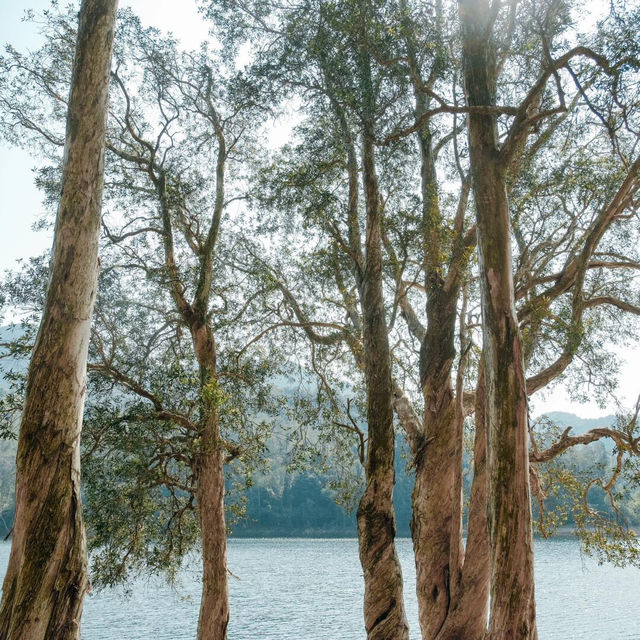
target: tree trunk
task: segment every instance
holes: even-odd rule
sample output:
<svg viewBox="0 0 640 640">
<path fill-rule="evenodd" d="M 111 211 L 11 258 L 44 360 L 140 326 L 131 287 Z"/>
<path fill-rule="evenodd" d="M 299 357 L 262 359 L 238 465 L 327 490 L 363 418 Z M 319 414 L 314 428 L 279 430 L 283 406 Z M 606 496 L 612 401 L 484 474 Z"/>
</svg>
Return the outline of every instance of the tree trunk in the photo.
<svg viewBox="0 0 640 640">
<path fill-rule="evenodd" d="M 424 401 L 424 443 L 414 457 L 416 474 L 412 500 L 412 513 L 411 528 L 415 557 L 419 618 L 423 639 L 430 640 L 436 637 L 447 616 L 452 597 L 451 590 L 459 572 L 462 553 L 460 497 L 460 483 L 456 481 L 462 475 L 461 444 L 457 427 L 456 412 L 451 373 L 455 353 L 454 338 L 456 316 L 457 288 L 450 297 L 443 292 L 441 283 L 432 286 L 428 300 L 428 326 L 421 353 L 421 378 Z"/>
<path fill-rule="evenodd" d="M 12 545 L 0 609 L 0 640 L 77 640 L 80 636 L 80 622 L 84 596 L 88 588 L 87 557 L 80 493 L 80 438 L 86 381 L 86 367 L 90 327 L 97 285 L 99 236 L 109 75 L 117 0 L 84 0 L 80 11 L 78 34 L 68 111 L 62 189 L 55 230 L 51 274 L 43 316 L 30 365 L 17 453 L 16 506 Z"/>
<path fill-rule="evenodd" d="M 447 618 L 462 561 L 462 513 L 461 509 L 462 463 L 462 422 L 457 420 L 455 399 L 452 382 L 452 369 L 455 356 L 455 334 L 457 305 L 460 289 L 460 279 L 445 284 L 445 256 L 442 248 L 443 222 L 439 204 L 438 183 L 434 159 L 431 130 L 427 124 L 418 131 L 418 139 L 421 161 L 422 222 L 423 258 L 425 278 L 427 325 L 420 353 L 420 378 L 424 401 L 423 443 L 414 454 L 415 482 L 412 497 L 412 514 L 411 527 L 416 569 L 416 586 L 421 633 L 424 640 L 434 640 Z M 416 124 L 423 118 L 430 106 L 421 81 L 414 86 Z M 407 36 L 408 57 L 415 63 L 417 56 L 414 40 Z"/>
<path fill-rule="evenodd" d="M 224 501 L 225 491 L 224 460 L 224 450 L 220 431 L 219 408 L 221 398 L 216 375 L 216 348 L 213 332 L 203 318 L 195 321 L 191 329 L 195 349 L 200 368 L 201 390 L 201 426 L 196 461 L 198 514 L 200 522 L 202 541 L 203 585 L 198 627 L 198 640 L 226 640 L 229 617 L 229 606 L 226 551 L 226 531 Z"/>
<path fill-rule="evenodd" d="M 225 484 L 224 471 L 224 451 L 220 445 L 219 418 L 215 408 L 209 417 L 207 427 L 202 437 L 202 451 L 198 469 L 198 487 L 197 496 L 202 539 L 203 587 L 198 627 L 198 640 L 226 640 L 229 618 L 229 607 L 226 552 L 226 531 L 224 505 Z"/>
<path fill-rule="evenodd" d="M 486 430 L 485 421 L 485 391 L 484 374 L 481 367 L 476 393 L 475 417 L 476 429 L 474 448 L 474 470 L 469 507 L 467 539 L 461 575 L 445 622 L 437 636 L 437 640 L 483 640 L 486 632 L 491 566 L 487 522 Z"/>
<path fill-rule="evenodd" d="M 366 214 L 366 256 L 360 296 L 363 320 L 364 364 L 367 393 L 368 447 L 365 470 L 366 488 L 359 504 L 357 515 L 360 559 L 365 580 L 364 617 L 368 640 L 409 640 L 409 630 L 404 608 L 402 573 L 395 545 L 396 526 L 393 505 L 393 492 L 395 481 L 394 460 L 393 393 L 389 344 L 382 287 L 382 259 L 381 212 L 375 164 L 373 117 L 375 104 L 369 55 L 365 50 L 366 34 L 365 20 L 368 6 L 362 1 L 360 9 L 362 45 L 359 50 L 359 70 L 363 101 L 362 167 Z"/>
<path fill-rule="evenodd" d="M 366 467 L 366 488 L 360 502 L 357 514 L 360 559 L 363 568 L 365 584 L 364 615 L 368 640 L 408 640 L 409 635 L 403 600 L 403 579 L 395 544 L 396 525 L 393 507 L 394 471 L 394 439 L 390 358 L 388 339 L 382 292 L 382 261 L 380 219 L 373 141 L 365 134 L 363 144 L 363 164 L 367 214 L 366 265 L 362 288 L 363 332 L 365 351 L 365 374 L 367 390 L 368 451 Z"/>
<path fill-rule="evenodd" d="M 482 299 L 484 357 L 486 388 L 487 455 L 489 480 L 489 526 L 492 560 L 490 620 L 488 638 L 494 640 L 537 638 L 535 619 L 532 528 L 529 480 L 528 430 L 527 400 L 520 335 L 515 311 L 510 236 L 510 225 L 506 186 L 506 170 L 499 150 L 496 116 L 471 112 L 468 118 L 470 158 L 476 207 Z M 465 85 L 469 106 L 495 106 L 496 82 L 495 50 L 491 40 L 491 25 L 486 25 L 491 13 L 488 0 L 460 0 L 460 9 L 463 32 L 463 56 Z"/>
</svg>

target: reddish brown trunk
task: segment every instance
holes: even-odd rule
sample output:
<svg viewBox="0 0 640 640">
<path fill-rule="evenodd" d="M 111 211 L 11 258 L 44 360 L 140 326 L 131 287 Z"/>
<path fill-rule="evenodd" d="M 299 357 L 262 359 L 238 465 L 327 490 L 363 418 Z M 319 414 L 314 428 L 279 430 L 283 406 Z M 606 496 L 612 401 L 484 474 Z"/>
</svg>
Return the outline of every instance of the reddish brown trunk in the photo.
<svg viewBox="0 0 640 640">
<path fill-rule="evenodd" d="M 500 153 L 495 115 L 471 113 L 468 120 L 470 155 L 476 208 L 482 300 L 484 357 L 486 384 L 487 461 L 489 482 L 489 526 L 492 560 L 490 619 L 488 637 L 492 640 L 518 639 L 531 640 L 536 638 L 531 507 L 530 503 L 527 400 L 519 329 L 515 311 L 511 253 L 509 212 L 506 190 L 506 170 Z M 465 85 L 469 106 L 490 106 L 495 104 L 496 84 L 495 52 L 487 22 L 491 13 L 487 0 L 460 0 L 460 11 L 463 28 L 463 54 Z"/>
<path fill-rule="evenodd" d="M 203 585 L 198 628 L 198 640 L 226 640 L 229 618 L 229 605 L 227 575 L 226 544 L 226 532 L 224 506 L 225 483 L 224 478 L 224 453 L 220 444 L 219 423 L 217 411 L 213 409 L 202 437 L 203 445 L 198 470 L 198 487 L 197 496 L 202 538 Z"/>
<path fill-rule="evenodd" d="M 412 501 L 413 509 L 411 527 L 415 557 L 419 618 L 423 639 L 435 638 L 447 616 L 451 601 L 453 583 L 458 579 L 461 557 L 461 538 L 460 485 L 458 480 L 462 472 L 461 454 L 451 373 L 455 353 L 454 342 L 457 290 L 449 297 L 442 290 L 441 286 L 432 285 L 428 305 L 428 327 L 421 354 L 421 373 L 425 408 L 423 445 L 414 455 L 416 475 Z"/>
<path fill-rule="evenodd" d="M 51 274 L 43 316 L 30 365 L 17 453 L 16 506 L 12 545 L 0 609 L 0 639 L 5 640 L 77 640 L 80 636 L 80 621 L 84 596 L 88 587 L 86 544 L 81 511 L 79 450 L 86 377 L 86 364 L 91 320 L 96 291 L 98 268 L 98 244 L 103 177 L 103 160 L 109 75 L 116 8 L 116 0 L 85 0 L 81 6 L 68 114 L 62 190 L 55 231 Z"/>
<path fill-rule="evenodd" d="M 229 603 L 227 573 L 227 548 L 224 498 L 225 494 L 224 449 L 220 431 L 219 410 L 221 395 L 216 376 L 216 344 L 212 330 L 203 318 L 195 321 L 191 328 L 195 351 L 200 367 L 201 389 L 201 430 L 199 434 L 200 441 L 196 460 L 198 513 L 201 527 L 203 575 L 202 595 L 198 625 L 198 640 L 226 640 L 229 617 Z"/>
<path fill-rule="evenodd" d="M 486 436 L 484 403 L 485 399 L 484 373 L 481 368 L 476 394 L 475 420 L 476 426 L 474 449 L 474 470 L 469 507 L 467 539 L 464 556 L 464 562 L 455 594 L 446 620 L 436 640 L 482 640 L 486 632 L 491 568 L 487 518 Z"/>
<path fill-rule="evenodd" d="M 357 516 L 360 558 L 365 580 L 364 616 L 368 640 L 409 640 L 408 625 L 404 609 L 402 574 L 395 546 L 395 517 L 393 508 L 394 468 L 394 442 L 391 369 L 387 331 L 382 294 L 382 264 L 379 210 L 372 141 L 366 138 L 363 147 L 364 178 L 367 207 L 367 244 L 366 265 L 362 288 L 363 332 L 365 351 L 365 374 L 367 389 L 368 451 L 366 467 L 366 488 L 359 505 Z"/>
<path fill-rule="evenodd" d="M 411 526 L 416 568 L 416 584 L 421 632 L 424 639 L 433 640 L 446 620 L 459 576 L 462 554 L 461 484 L 462 464 L 461 422 L 457 418 L 452 379 L 452 370 L 455 354 L 456 307 L 460 288 L 458 280 L 447 286 L 444 278 L 445 260 L 442 248 L 442 233 L 443 223 L 439 205 L 438 185 L 433 153 L 431 131 L 427 125 L 418 132 L 421 163 L 423 254 L 427 300 L 426 310 L 428 322 L 420 356 L 420 377 L 424 401 L 423 444 L 414 452 L 415 482 L 412 498 L 412 515 Z M 415 117 L 418 122 L 428 110 L 428 101 L 421 85 L 415 87 Z M 409 58 L 416 60 L 415 44 L 409 37 L 407 43 Z"/>
<path fill-rule="evenodd" d="M 366 488 L 360 502 L 357 515 L 360 559 L 365 581 L 364 618 L 368 640 L 408 640 L 409 632 L 404 607 L 402 573 L 395 545 L 395 516 L 393 507 L 394 465 L 393 393 L 389 344 L 382 287 L 382 266 L 381 213 L 375 163 L 373 117 L 375 104 L 369 56 L 363 46 L 359 51 L 359 71 L 363 100 L 364 128 L 362 136 L 362 169 L 366 214 L 366 256 L 360 296 L 363 320 L 364 364 L 367 393 L 368 448 L 365 470 Z M 366 40 L 365 24 L 368 7 L 367 2 L 360 2 L 360 11 L 363 45 Z"/>
</svg>

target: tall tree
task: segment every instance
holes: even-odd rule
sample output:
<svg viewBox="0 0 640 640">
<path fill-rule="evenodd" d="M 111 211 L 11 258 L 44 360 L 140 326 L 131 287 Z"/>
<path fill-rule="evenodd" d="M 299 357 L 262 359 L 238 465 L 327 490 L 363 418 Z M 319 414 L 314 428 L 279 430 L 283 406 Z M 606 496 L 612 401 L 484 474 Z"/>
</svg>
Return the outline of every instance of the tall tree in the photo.
<svg viewBox="0 0 640 640">
<path fill-rule="evenodd" d="M 0 610 L 0 637 L 4 639 L 78 639 L 84 595 L 88 589 L 87 556 L 80 490 L 80 441 L 90 327 L 98 280 L 98 247 L 103 179 L 103 166 L 109 79 L 117 0 L 84 0 L 81 6 L 68 110 L 62 188 L 55 230 L 51 274 L 44 311 L 30 366 L 17 455 L 16 506 L 11 555 L 3 586 L 3 595 Z"/>
<path fill-rule="evenodd" d="M 472 393 L 463 391 L 465 353 L 470 343 L 461 331 L 457 344 L 462 353 L 457 368 L 455 398 L 451 378 L 454 367 L 456 314 L 461 278 L 475 240 L 475 228 L 461 234 L 469 182 L 465 175 L 465 143 L 457 138 L 456 114 L 491 112 L 492 106 L 467 106 L 456 101 L 456 71 L 448 75 L 439 70 L 443 38 L 450 43 L 446 50 L 455 51 L 457 38 L 444 3 L 436 3 L 426 15 L 410 3 L 402 2 L 398 16 L 406 49 L 387 60 L 378 53 L 376 60 L 383 65 L 405 65 L 414 89 L 414 111 L 384 141 L 389 144 L 415 133 L 421 158 L 422 248 L 411 253 L 403 239 L 389 232 L 385 244 L 396 283 L 396 299 L 411 335 L 420 343 L 420 382 L 425 398 L 423 423 L 401 388 L 396 388 L 396 410 L 410 442 L 428 445 L 413 447 L 416 482 L 413 497 L 413 532 L 421 629 L 425 638 L 483 637 L 490 571 L 485 523 L 483 374 L 471 375 L 479 381 L 476 393 L 476 465 L 469 509 L 467 550 L 463 549 L 460 533 L 461 418 L 473 408 Z M 548 117 L 549 122 L 528 146 L 522 135 L 510 150 L 505 188 L 514 201 L 512 205 L 518 262 L 516 300 L 531 296 L 539 311 L 532 313 L 527 302 L 522 301 L 517 318 L 526 335 L 525 363 L 531 371 L 526 390 L 533 394 L 565 371 L 579 349 L 583 358 L 588 350 L 582 327 L 583 312 L 605 303 L 606 296 L 589 294 L 576 274 L 596 254 L 614 254 L 595 247 L 615 219 L 622 223 L 621 207 L 630 206 L 629 196 L 635 189 L 636 162 L 621 156 L 622 184 L 617 192 L 620 176 L 614 177 L 595 156 L 589 163 L 591 178 L 581 177 L 579 132 L 586 125 L 606 146 L 608 134 L 628 151 L 629 124 L 634 108 L 633 90 L 622 93 L 623 82 L 613 84 L 619 118 L 626 114 L 627 124 L 599 131 L 578 115 L 587 107 L 604 122 L 611 121 L 612 108 L 603 97 L 588 98 L 584 92 L 604 72 L 577 65 L 571 69 L 576 85 L 573 96 L 554 109 L 545 94 L 545 110 L 531 119 L 524 129 Z M 556 50 L 557 35 L 567 24 L 567 12 L 561 3 L 512 3 L 494 6 L 504 33 L 497 70 L 507 68 L 506 78 L 523 52 L 537 50 L 542 65 L 530 67 L 532 94 L 540 98 L 545 82 L 555 75 L 548 64 L 564 65 L 563 59 L 549 63 L 550 52 Z M 577 147 L 563 159 L 565 188 L 571 183 L 571 196 L 558 190 L 548 178 L 544 195 L 535 175 L 545 176 L 550 159 L 546 152 L 560 135 Z M 450 191 L 437 181 L 438 172 L 447 168 L 442 159 L 447 140 L 452 141 L 455 160 L 453 175 L 459 174 L 458 211 L 449 224 L 439 193 Z M 564 278 L 568 288 L 550 287 L 538 295 L 539 276 L 530 277 L 540 268 L 547 269 L 564 251 L 576 257 L 568 263 Z M 583 222 L 590 231 L 580 239 L 571 233 L 577 220 L 594 212 L 580 188 L 605 193 L 600 214 Z M 593 260 L 587 270 L 605 268 L 598 275 L 609 279 L 613 287 L 624 265 L 630 268 L 634 260 Z M 566 331 L 556 323 L 555 334 L 549 334 L 549 306 L 564 308 L 563 293 L 572 299 Z M 407 274 L 407 255 L 423 264 L 425 284 Z M 433 131 L 442 131 L 442 114 L 453 114 L 453 129 L 434 145 Z M 424 291 L 427 303 L 425 324 L 415 309 L 416 290 Z M 567 220 L 554 216 L 549 195 L 561 201 Z M 566 343 L 559 355 L 547 340 L 560 334 Z M 634 314 L 634 306 L 613 296 L 609 303 Z M 499 107 L 492 115 L 517 114 L 517 107 Z M 503 77 L 499 90 L 510 98 L 515 97 Z M 453 55 L 444 66 L 456 70 L 457 61 Z M 625 244 L 624 254 L 633 255 L 632 244 Z M 558 235 L 558 227 L 567 226 L 567 233 Z M 517 122 L 512 131 L 522 130 L 522 122 Z M 497 135 L 503 136 L 504 117 Z M 569 169 L 575 177 L 566 180 Z M 536 481 L 536 466 L 530 472 Z M 569 86 L 561 90 L 568 96 Z"/>
<path fill-rule="evenodd" d="M 365 624 L 368 640 L 386 640 L 408 638 L 408 628 L 403 607 L 403 581 L 394 543 L 395 531 L 395 516 L 393 508 L 394 466 L 393 393 L 388 329 L 383 298 L 383 261 L 382 236 L 383 216 L 375 163 L 375 123 L 376 101 L 368 32 L 373 7 L 370 3 L 360 0 L 355 8 L 358 16 L 357 72 L 361 95 L 361 116 L 362 120 L 361 143 L 362 175 L 366 217 L 363 270 L 359 288 L 363 320 L 364 370 L 367 392 L 368 449 L 365 470 L 366 487 L 358 508 L 358 533 L 361 563 L 365 574 L 365 597 L 364 604 Z"/>
<path fill-rule="evenodd" d="M 478 226 L 479 263 L 482 298 L 489 494 L 488 505 L 492 571 L 489 638 L 536 638 L 530 494 L 530 465 L 527 393 L 532 393 L 566 369 L 582 340 L 582 313 L 584 309 L 584 279 L 593 252 L 613 218 L 628 206 L 630 194 L 637 188 L 637 162 L 620 155 L 626 174 L 622 183 L 594 216 L 580 242 L 580 250 L 565 262 L 563 273 L 543 298 L 546 305 L 560 293 L 572 288 L 571 319 L 564 349 L 554 362 L 526 380 L 525 363 L 531 362 L 531 348 L 540 336 L 535 319 L 523 308 L 516 314 L 511 248 L 510 194 L 521 170 L 549 139 L 543 133 L 528 147 L 528 140 L 538 123 L 569 111 L 560 70 L 566 69 L 588 107 L 597 112 L 569 63 L 582 55 L 613 76 L 615 72 L 603 57 L 585 47 L 576 47 L 554 59 L 555 39 L 568 25 L 567 8 L 561 3 L 528 8 L 531 22 L 537 24 L 537 49 L 541 57 L 540 67 L 517 108 L 497 106 L 500 75 L 510 52 L 514 31 L 509 28 L 499 50 L 496 24 L 505 20 L 500 3 L 460 0 L 459 5 L 461 22 L 464 80 L 469 113 L 468 118 L 469 151 Z M 506 24 L 516 25 L 518 2 L 508 5 Z M 502 136 L 497 117 L 508 114 L 514 118 Z M 532 266 L 524 246 L 519 260 Z M 555 120 L 545 132 L 549 137 L 561 121 Z M 528 344 L 522 341 L 520 327 L 527 328 Z M 555 80 L 555 92 L 546 88 L 551 78 Z M 554 92 L 559 105 L 553 105 Z"/>
<path fill-rule="evenodd" d="M 203 586 L 197 638 L 223 640 L 228 635 L 229 605 L 227 574 L 224 465 L 239 456 L 238 447 L 223 438 L 225 404 L 224 363 L 217 343 L 227 325 L 222 311 L 214 310 L 214 296 L 224 299 L 226 307 L 232 297 L 221 257 L 223 231 L 232 198 L 228 192 L 228 163 L 237 162 L 240 143 L 255 126 L 257 110 L 256 97 L 241 75 L 230 71 L 204 47 L 197 53 L 179 53 L 172 38 L 163 38 L 154 30 L 143 30 L 135 17 L 127 13 L 122 20 L 123 41 L 129 46 L 119 48 L 114 79 L 119 91 L 114 96 L 114 127 L 109 136 L 109 176 L 114 179 L 113 199 L 125 210 L 129 201 L 149 208 L 143 216 L 131 215 L 118 231 L 105 228 L 106 237 L 112 244 L 115 261 L 125 261 L 127 270 L 145 274 L 159 288 L 155 312 L 166 315 L 176 336 L 185 330 L 191 341 L 186 351 L 193 359 L 184 365 L 191 387 L 187 398 L 175 398 L 167 384 L 161 391 L 148 387 L 149 378 L 157 374 L 142 363 L 131 380 L 126 362 L 113 357 L 126 355 L 116 342 L 107 345 L 106 351 L 95 341 L 97 357 L 93 370 L 152 404 L 155 417 L 171 424 L 176 433 L 162 453 L 147 462 L 165 475 L 165 489 L 189 495 L 184 504 L 195 507 L 200 527 L 203 574 Z M 251 304 L 251 297 L 233 309 L 237 321 Z M 176 355 L 184 349 L 181 338 L 172 343 Z M 147 114 L 154 114 L 159 120 L 155 126 Z M 140 191 L 146 194 L 142 203 L 138 200 Z M 186 485 L 179 481 L 187 475 Z"/>
<path fill-rule="evenodd" d="M 230 19 L 233 25 L 261 33 L 268 39 L 275 35 L 274 41 L 255 51 L 257 69 L 275 83 L 308 92 L 305 108 L 318 114 L 330 124 L 333 140 L 347 156 L 347 204 L 331 219 L 335 209 L 316 213 L 324 241 L 341 244 L 347 257 L 348 288 L 354 291 L 348 304 L 355 327 L 332 335 L 320 335 L 308 321 L 293 291 L 281 282 L 284 301 L 313 343 L 330 345 L 347 338 L 364 378 L 366 390 L 367 439 L 359 448 L 365 471 L 365 489 L 358 507 L 358 530 L 360 557 L 365 581 L 364 615 L 367 637 L 372 638 L 408 638 L 408 626 L 404 609 L 402 574 L 395 546 L 395 516 L 393 508 L 394 462 L 393 391 L 387 316 L 384 302 L 382 232 L 384 209 L 377 173 L 376 128 L 396 95 L 388 92 L 389 83 L 384 69 L 378 73 L 371 50 L 386 43 L 379 27 L 385 8 L 382 3 L 357 0 L 339 8 L 331 2 L 302 1 L 286 10 L 249 9 L 242 3 L 215 3 L 210 15 L 220 21 L 219 4 L 236 10 Z M 343 225 L 343 218 L 346 222 L 345 237 L 337 229 Z M 312 212 L 306 225 L 316 217 Z"/>
<path fill-rule="evenodd" d="M 138 569 L 173 572 L 186 553 L 197 544 L 199 528 L 203 561 L 203 585 L 199 637 L 226 638 L 229 615 L 226 554 L 225 464 L 260 449 L 261 436 L 237 435 L 264 428 L 262 417 L 247 418 L 248 409 L 258 412 L 266 406 L 264 390 L 252 387 L 250 400 L 244 391 L 267 372 L 262 359 L 247 355 L 241 365 L 232 353 L 242 346 L 240 322 L 253 300 L 228 271 L 222 229 L 232 203 L 242 198 L 241 176 L 227 176 L 229 162 L 237 168 L 247 156 L 243 144 L 257 124 L 257 95 L 240 74 L 230 70 L 204 46 L 199 52 L 180 52 L 175 41 L 152 29 L 145 29 L 130 11 L 119 16 L 107 143 L 107 200 L 110 210 L 102 224 L 104 300 L 100 303 L 90 349 L 93 397 L 89 405 L 89 443 L 85 450 L 91 474 L 88 485 L 97 549 L 93 560 L 100 584 L 119 582 Z M 64 101 L 60 88 L 68 76 L 66 49 L 75 32 L 68 12 L 50 13 L 47 23 L 47 40 L 40 55 L 22 56 L 16 52 L 8 66 L 17 74 L 16 84 L 41 82 L 48 98 L 36 106 L 13 93 L 11 113 L 53 157 L 54 166 L 44 169 L 42 185 L 51 195 L 60 183 L 52 147 L 60 144 L 56 118 Z M 124 495 L 129 494 L 132 521 L 126 524 L 105 516 L 122 510 Z M 110 463 L 131 482 L 126 492 L 111 492 L 120 480 L 107 470 Z M 166 515 L 166 525 L 159 528 L 157 519 Z M 33 108 L 47 112 L 36 117 Z"/>
<path fill-rule="evenodd" d="M 489 638 L 537 639 L 534 592 L 532 524 L 529 481 L 528 412 L 523 355 L 515 304 L 505 167 L 500 158 L 496 115 L 471 112 L 469 116 L 469 146 L 478 231 L 479 264 L 482 295 L 484 361 L 487 388 L 486 401 L 489 483 L 489 526 L 492 560 L 491 607 Z M 496 104 L 496 55 L 491 38 L 492 22 L 495 18 L 488 2 L 462 2 L 460 6 L 463 35 L 463 54 L 466 94 L 471 107 L 490 107 Z"/>
<path fill-rule="evenodd" d="M 419 362 L 419 381 L 423 399 L 423 421 L 408 418 L 402 421 L 411 442 L 416 479 L 412 497 L 412 535 L 415 558 L 420 627 L 423 638 L 435 638 L 442 628 L 457 594 L 464 556 L 462 540 L 462 481 L 463 390 L 460 383 L 454 390 L 453 372 L 456 366 L 456 330 L 459 301 L 475 243 L 475 229 L 466 219 L 470 183 L 454 148 L 459 185 L 457 206 L 452 216 L 441 203 L 436 144 L 441 148 L 458 135 L 456 120 L 440 141 L 433 133 L 439 129 L 429 118 L 435 88 L 447 84 L 455 84 L 455 77 L 447 67 L 453 66 L 447 52 L 446 13 L 442 3 L 436 3 L 432 12 L 425 16 L 420 9 L 403 1 L 399 5 L 404 51 L 414 95 L 413 123 L 420 161 L 421 242 L 418 254 L 422 267 L 426 323 L 422 323 L 412 307 L 405 282 L 391 242 L 386 246 L 396 270 L 397 295 L 409 329 L 420 343 Z M 463 381 L 464 359 L 458 361 L 458 381 Z M 461 349 L 465 349 L 464 327 L 461 327 Z M 474 536 L 475 520 L 470 535 Z M 480 559 L 477 554 L 470 562 Z"/>
</svg>

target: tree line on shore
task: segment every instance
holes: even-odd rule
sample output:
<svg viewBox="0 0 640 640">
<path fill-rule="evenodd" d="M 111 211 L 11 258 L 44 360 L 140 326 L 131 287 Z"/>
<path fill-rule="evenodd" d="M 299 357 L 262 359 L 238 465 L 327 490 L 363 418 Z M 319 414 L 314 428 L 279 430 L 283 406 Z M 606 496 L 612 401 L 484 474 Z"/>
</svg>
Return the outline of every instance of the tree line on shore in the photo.
<svg viewBox="0 0 640 640">
<path fill-rule="evenodd" d="M 211 24 L 212 40 L 190 50 L 110 0 L 83 0 L 79 12 L 54 6 L 41 17 L 43 46 L 28 54 L 9 47 L 0 61 L 0 133 L 8 142 L 26 147 L 39 157 L 37 183 L 56 215 L 52 256 L 32 259 L 2 281 L 2 305 L 23 323 L 19 337 L 2 345 L 8 358 L 30 355 L 28 375 L 9 374 L 13 389 L 1 399 L 3 432 L 9 437 L 19 420 L 15 513 L 11 551 L 0 608 L 0 640 L 79 639 L 83 598 L 89 588 L 88 545 L 96 584 L 115 584 L 138 572 L 163 572 L 171 579 L 188 551 L 201 551 L 203 571 L 198 640 L 226 639 L 230 613 L 226 557 L 227 518 L 242 514 L 245 494 L 267 463 L 273 437 L 287 438 L 287 472 L 311 470 L 325 475 L 338 501 L 354 506 L 364 584 L 364 626 L 368 640 L 409 640 L 401 570 L 395 546 L 396 442 L 402 437 L 413 479 L 410 528 L 415 558 L 420 630 L 422 640 L 536 638 L 532 502 L 539 529 L 547 535 L 570 517 L 586 549 L 616 563 L 639 562 L 639 546 L 620 503 L 638 480 L 638 405 L 607 425 L 580 433 L 529 418 L 529 397 L 561 379 L 569 380 L 575 397 L 615 395 L 616 347 L 636 339 L 640 309 L 638 239 L 639 9 L 614 1 L 591 32 L 583 33 L 575 17 L 587 3 L 523 0 L 301 0 L 285 4 L 259 0 L 199 0 L 203 18 Z M 586 471 L 561 462 L 573 447 L 607 441 L 613 454 Z M 284 142 L 273 140 L 274 124 L 292 124 Z"/>
<path fill-rule="evenodd" d="M 286 439 L 267 441 L 264 467 L 252 475 L 251 486 L 242 491 L 240 509 L 227 510 L 228 534 L 233 537 L 338 537 L 342 538 L 355 536 L 357 531 L 353 505 L 343 501 L 338 487 L 333 486 L 331 474 L 305 467 L 292 472 L 288 467 L 289 458 Z M 395 467 L 394 508 L 398 537 L 410 538 L 411 500 L 413 477 L 411 468 L 407 468 L 407 444 L 401 436 L 396 436 L 395 450 L 396 456 Z M 575 524 L 568 491 L 560 486 L 556 492 L 545 497 L 546 521 L 541 520 L 534 504 L 535 535 L 572 534 Z M 0 537 L 4 539 L 10 535 L 15 509 L 14 498 L 16 441 L 6 440 L 0 451 Z M 614 453 L 602 442 L 583 449 L 571 448 L 556 460 L 564 470 L 583 478 L 592 478 L 594 470 L 611 464 Z M 636 531 L 640 523 L 640 488 L 633 486 L 621 487 L 620 508 L 629 525 Z M 575 433 L 581 434 L 593 427 L 612 427 L 615 423 L 614 415 L 596 420 L 583 420 L 570 414 L 555 414 L 552 419 L 554 424 L 564 428 L 572 426 Z M 605 493 L 593 491 L 589 497 L 591 508 L 615 518 Z M 463 456 L 463 491 L 466 499 L 470 490 L 472 458 L 469 451 Z M 96 587 L 100 584 L 100 577 L 94 575 L 93 580 Z M 466 530 L 466 518 L 462 525 Z M 91 529 L 91 518 L 87 524 Z M 360 464 L 354 458 L 354 465 Z"/>
</svg>

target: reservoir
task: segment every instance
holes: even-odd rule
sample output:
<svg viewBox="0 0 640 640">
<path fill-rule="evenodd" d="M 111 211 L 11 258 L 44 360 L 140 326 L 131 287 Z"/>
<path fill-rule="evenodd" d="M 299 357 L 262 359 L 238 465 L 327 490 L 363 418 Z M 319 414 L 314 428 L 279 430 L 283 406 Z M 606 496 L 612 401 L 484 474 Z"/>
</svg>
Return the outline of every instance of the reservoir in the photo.
<svg viewBox="0 0 640 640">
<path fill-rule="evenodd" d="M 230 539 L 228 552 L 231 613 L 228 640 L 360 640 L 365 638 L 362 619 L 363 582 L 355 539 Z M 640 618 L 637 607 L 640 600 L 640 569 L 598 565 L 594 559 L 581 554 L 578 542 L 572 539 L 536 540 L 536 592 L 539 640 L 607 640 L 640 639 Z M 82 625 L 82 640 L 195 640 L 200 592 L 200 572 L 196 562 L 182 571 L 179 585 L 172 589 L 159 579 L 140 579 L 129 586 L 129 596 L 121 589 L 104 590 L 87 596 Z M 398 539 L 398 548 L 405 580 L 405 599 L 412 640 L 419 640 L 412 547 L 410 539 Z M 0 545 L 0 569 L 4 575 L 10 547 L 8 542 Z"/>
</svg>

